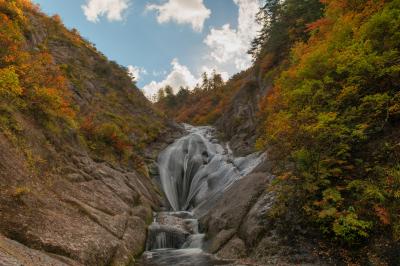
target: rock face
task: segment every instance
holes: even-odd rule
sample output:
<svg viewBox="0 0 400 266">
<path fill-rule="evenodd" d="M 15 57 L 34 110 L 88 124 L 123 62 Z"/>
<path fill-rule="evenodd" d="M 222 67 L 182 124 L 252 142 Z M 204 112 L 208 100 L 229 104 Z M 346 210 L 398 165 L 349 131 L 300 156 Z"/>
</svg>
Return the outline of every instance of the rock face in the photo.
<svg viewBox="0 0 400 266">
<path fill-rule="evenodd" d="M 225 138 L 229 141 L 231 147 L 237 156 L 243 156 L 254 152 L 254 147 L 257 136 L 258 119 L 257 114 L 259 110 L 258 104 L 262 96 L 271 88 L 271 84 L 268 81 L 264 82 L 255 69 L 251 70 L 240 75 L 245 75 L 245 81 L 240 89 L 236 93 L 225 109 L 215 124 L 218 130 L 223 133 Z"/>
<path fill-rule="evenodd" d="M 329 265 L 329 263 L 321 261 L 314 253 L 313 246 L 306 242 L 296 243 L 277 235 L 273 224 L 266 219 L 266 215 L 272 205 L 274 198 L 272 193 L 267 191 L 267 186 L 273 177 L 263 172 L 256 172 L 243 178 L 234 184 L 223 196 L 215 207 L 200 220 L 201 224 L 205 227 L 208 251 L 216 254 L 220 257 L 226 259 L 237 259 L 238 266 L 242 260 L 244 265 Z"/>
<path fill-rule="evenodd" d="M 72 264 L 95 265 L 125 265 L 144 250 L 147 224 L 151 223 L 152 209 L 160 205 L 160 195 L 151 179 L 140 175 L 133 170 L 129 171 L 115 168 L 103 162 L 95 162 L 89 156 L 82 154 L 73 154 L 69 155 L 53 153 L 48 155 L 53 159 L 54 166 L 60 166 L 58 173 L 41 171 L 41 176 L 34 176 L 27 166 L 28 162 L 0 135 L 0 181 L 1 185 L 0 204 L 0 231 L 2 235 L 0 239 L 0 258 L 14 265 L 35 265 L 34 260 L 42 258 L 49 261 L 49 265 L 61 265 L 72 260 Z M 25 264 L 27 258 L 32 258 L 32 263 Z M 2 265 L 8 265 L 5 261 Z"/>
</svg>

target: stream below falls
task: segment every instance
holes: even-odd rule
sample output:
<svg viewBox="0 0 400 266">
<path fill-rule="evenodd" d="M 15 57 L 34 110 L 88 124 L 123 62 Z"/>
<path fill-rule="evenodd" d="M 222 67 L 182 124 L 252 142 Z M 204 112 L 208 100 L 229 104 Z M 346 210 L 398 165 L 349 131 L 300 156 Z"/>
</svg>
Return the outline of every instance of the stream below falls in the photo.
<svg viewBox="0 0 400 266">
<path fill-rule="evenodd" d="M 249 173 L 263 160 L 263 156 L 257 153 L 251 154 L 245 157 L 234 157 L 228 145 L 221 145 L 214 136 L 215 130 L 210 126 L 195 127 L 185 124 L 188 134 L 178 139 L 159 154 L 158 163 L 161 187 L 170 206 L 168 211 L 155 213 L 153 223 L 149 226 L 146 250 L 142 256 L 140 265 L 151 266 L 193 265 L 197 266 L 220 265 L 232 264 L 232 261 L 218 259 L 215 255 L 207 253 L 205 249 L 204 233 L 200 232 L 198 219 L 210 210 L 227 189 L 236 181 Z"/>
</svg>

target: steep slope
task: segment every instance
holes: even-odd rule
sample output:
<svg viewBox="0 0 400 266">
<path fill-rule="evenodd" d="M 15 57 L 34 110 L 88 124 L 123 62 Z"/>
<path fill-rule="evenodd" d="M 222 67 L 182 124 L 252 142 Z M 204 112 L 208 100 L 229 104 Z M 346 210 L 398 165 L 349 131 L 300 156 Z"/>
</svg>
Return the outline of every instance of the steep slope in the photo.
<svg viewBox="0 0 400 266">
<path fill-rule="evenodd" d="M 20 0 L 12 1 L 0 0 L 0 258 L 0 265 L 107 265 L 126 265 L 144 250 L 147 224 L 151 221 L 152 211 L 160 205 L 160 192 L 149 175 L 147 164 L 152 162 L 156 153 L 172 136 L 172 131 L 179 135 L 179 130 L 153 109 L 151 105 L 131 81 L 124 68 L 108 60 L 74 30 L 68 31 L 57 16 L 50 18 L 41 13 L 30 1 Z"/>
</svg>

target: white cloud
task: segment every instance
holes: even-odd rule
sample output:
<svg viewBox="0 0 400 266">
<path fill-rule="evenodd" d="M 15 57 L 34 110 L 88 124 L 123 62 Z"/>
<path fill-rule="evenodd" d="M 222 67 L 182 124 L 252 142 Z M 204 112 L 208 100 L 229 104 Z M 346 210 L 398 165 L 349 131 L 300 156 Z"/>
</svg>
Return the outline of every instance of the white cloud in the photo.
<svg viewBox="0 0 400 266">
<path fill-rule="evenodd" d="M 130 0 L 86 0 L 86 4 L 81 6 L 88 21 L 95 22 L 99 22 L 99 17 L 104 16 L 110 21 L 119 21 L 123 19 L 123 14 L 128 8 L 130 4 Z"/>
<path fill-rule="evenodd" d="M 138 67 L 136 66 L 128 65 L 128 68 L 127 66 L 129 76 L 131 77 L 133 81 L 138 81 L 143 73 L 145 76 L 147 73 L 147 71 L 143 68 Z"/>
<path fill-rule="evenodd" d="M 185 87 L 187 86 L 191 88 L 195 86 L 198 80 L 197 80 L 186 66 L 180 64 L 176 58 L 171 61 L 172 69 L 170 73 L 169 73 L 165 79 L 159 82 L 153 81 L 143 87 L 142 89 L 146 97 L 153 100 L 153 96 L 157 95 L 159 89 L 169 85 L 174 89 L 174 94 L 178 91 L 181 86 Z"/>
<path fill-rule="evenodd" d="M 219 73 L 226 82 L 231 74 L 245 69 L 251 66 L 251 57 L 247 53 L 252 41 L 258 33 L 260 26 L 256 23 L 255 18 L 261 4 L 259 0 L 233 0 L 239 9 L 238 26 L 236 29 L 227 24 L 219 28 L 211 28 L 209 33 L 203 41 L 208 47 L 206 56 L 195 76 L 185 65 L 181 65 L 176 58 L 171 63 L 172 69 L 163 81 L 158 82 L 153 81 L 143 87 L 142 89 L 144 93 L 149 99 L 153 100 L 160 88 L 170 85 L 176 93 L 181 86 L 192 88 L 197 84 L 201 82 L 201 73 L 206 72 L 209 76 L 214 70 Z M 203 0 L 169 0 L 165 4 L 159 5 L 151 5 L 146 8 L 159 11 L 158 22 L 162 23 L 173 20 L 179 23 L 191 23 L 194 29 L 195 28 L 192 20 L 179 20 L 174 16 L 178 16 L 186 17 L 185 12 L 180 10 L 179 5 L 173 6 L 177 3 L 184 5 L 189 2 L 195 2 L 203 4 Z M 159 75 L 161 72 L 153 72 L 153 76 Z M 200 24 L 202 28 L 204 20 Z"/>
<path fill-rule="evenodd" d="M 163 75 L 166 75 L 167 73 L 167 71 L 163 70 L 161 71 L 152 71 L 152 75 L 155 77 Z"/>
<path fill-rule="evenodd" d="M 223 80 L 226 81 L 228 80 L 230 75 L 229 74 L 228 72 L 219 70 L 218 67 L 214 66 L 215 67 L 203 66 L 201 68 L 201 73 L 208 73 L 206 74 L 210 77 L 214 71 L 215 69 L 216 73 L 220 74 Z M 200 83 L 200 79 L 199 82 L 197 83 Z"/>
<path fill-rule="evenodd" d="M 259 0 L 233 0 L 239 8 L 238 27 L 237 29 L 231 28 L 230 24 L 226 24 L 219 28 L 211 28 L 210 32 L 204 40 L 204 42 L 209 48 L 211 57 L 221 64 L 233 63 L 238 71 L 243 70 L 251 66 L 251 56 L 246 53 L 250 47 L 251 42 L 256 36 L 261 26 L 257 24 L 255 20 L 256 15 L 259 10 L 260 6 Z"/>
<path fill-rule="evenodd" d="M 158 12 L 157 20 L 160 24 L 170 22 L 168 21 L 173 21 L 179 24 L 190 24 L 194 30 L 199 32 L 203 30 L 204 21 L 210 17 L 211 11 L 204 6 L 203 0 L 167 0 L 169 1 L 161 5 L 153 4 L 147 5 L 146 10 L 154 10 Z"/>
</svg>

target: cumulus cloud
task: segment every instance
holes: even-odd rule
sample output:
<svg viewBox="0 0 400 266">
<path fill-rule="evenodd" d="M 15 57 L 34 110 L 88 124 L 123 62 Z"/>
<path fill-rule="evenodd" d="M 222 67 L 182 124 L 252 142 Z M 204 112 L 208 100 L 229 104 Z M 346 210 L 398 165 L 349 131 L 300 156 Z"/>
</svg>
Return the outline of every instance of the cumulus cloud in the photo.
<svg viewBox="0 0 400 266">
<path fill-rule="evenodd" d="M 168 85 L 174 89 L 174 94 L 178 91 L 181 86 L 186 87 L 193 87 L 197 84 L 197 80 L 186 66 L 180 64 L 178 59 L 174 58 L 171 63 L 172 69 L 165 79 L 159 82 L 153 81 L 143 87 L 142 89 L 146 97 L 152 99 L 156 95 L 160 88 L 162 88 Z"/>
<path fill-rule="evenodd" d="M 143 68 L 142 68 L 135 66 L 130 65 L 127 67 L 129 76 L 131 77 L 133 81 L 138 81 L 143 73 L 145 76 L 147 73 L 147 71 Z"/>
<path fill-rule="evenodd" d="M 99 17 L 104 16 L 110 21 L 119 21 L 123 19 L 124 12 L 128 9 L 131 0 L 86 0 L 86 4 L 81 6 L 87 19 L 92 22 L 99 22 Z"/>
<path fill-rule="evenodd" d="M 203 30 L 204 21 L 210 17 L 211 11 L 204 6 L 203 0 L 168 0 L 166 3 L 158 5 L 154 4 L 147 5 L 146 10 L 153 10 L 158 12 L 157 20 L 160 24 L 170 22 L 168 21 L 173 21 L 179 24 L 190 24 L 194 30 L 199 32 Z"/>
<path fill-rule="evenodd" d="M 227 63 L 233 63 L 238 71 L 248 68 L 251 64 L 251 57 L 247 53 L 248 49 L 250 48 L 251 42 L 256 36 L 260 29 L 260 25 L 256 23 L 255 18 L 260 6 L 259 0 L 233 0 L 239 8 L 238 25 L 238 29 L 233 29 L 230 24 L 226 24 L 219 28 L 211 28 L 210 32 L 204 40 L 204 43 L 210 48 L 210 56 L 218 62 L 222 64 Z"/>
<path fill-rule="evenodd" d="M 216 72 L 216 73 L 220 74 L 223 80 L 226 81 L 229 79 L 229 73 L 225 71 L 221 71 L 218 67 L 214 66 L 215 67 L 210 67 L 205 65 L 201 67 L 201 73 L 208 73 L 206 74 L 210 77 L 215 70 Z M 197 83 L 200 83 L 200 79 L 199 82 Z"/>
</svg>

